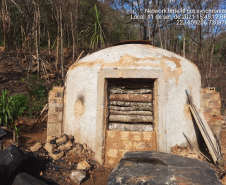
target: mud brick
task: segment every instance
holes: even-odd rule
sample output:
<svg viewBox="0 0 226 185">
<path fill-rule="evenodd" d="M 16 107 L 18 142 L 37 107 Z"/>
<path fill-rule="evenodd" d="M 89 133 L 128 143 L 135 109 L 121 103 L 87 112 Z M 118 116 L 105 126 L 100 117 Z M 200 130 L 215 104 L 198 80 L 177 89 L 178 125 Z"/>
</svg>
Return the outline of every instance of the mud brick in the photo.
<svg viewBox="0 0 226 185">
<path fill-rule="evenodd" d="M 106 148 L 109 149 L 119 149 L 119 143 L 117 141 L 113 141 L 109 139 L 107 139 L 106 142 Z"/>
<path fill-rule="evenodd" d="M 143 132 L 143 140 L 148 141 L 146 140 L 151 141 L 155 141 L 156 140 L 156 136 L 155 131 L 151 132 Z"/>
<path fill-rule="evenodd" d="M 107 132 L 107 138 L 113 140 L 118 140 L 119 131 L 109 130 Z"/>
<path fill-rule="evenodd" d="M 44 147 L 50 154 L 54 149 L 58 148 L 57 147 L 55 144 L 51 144 L 47 142 Z"/>
<path fill-rule="evenodd" d="M 149 150 L 157 150 L 157 143 L 155 142 L 145 142 L 146 148 Z"/>
<path fill-rule="evenodd" d="M 133 145 L 131 144 L 133 144 L 132 141 L 123 141 L 123 148 L 129 150 L 131 150 Z"/>
<path fill-rule="evenodd" d="M 141 150 L 145 149 L 145 143 L 143 142 L 134 142 L 133 144 L 133 148 L 137 150 Z"/>
<path fill-rule="evenodd" d="M 54 153 L 50 152 L 49 155 L 49 156 L 55 160 L 57 160 L 64 156 L 64 152 L 62 151 L 58 153 Z"/>
<path fill-rule="evenodd" d="M 132 138 L 133 140 L 140 141 L 142 140 L 142 132 L 131 132 Z"/>
<path fill-rule="evenodd" d="M 114 149 L 108 149 L 106 152 L 109 158 L 110 157 L 117 157 L 118 155 L 118 150 Z"/>
<path fill-rule="evenodd" d="M 30 148 L 31 151 L 34 152 L 38 151 L 42 146 L 43 145 L 39 142 L 37 143 L 31 147 Z"/>
<path fill-rule="evenodd" d="M 60 145 L 68 141 L 69 139 L 70 138 L 66 135 L 63 135 L 62 137 L 56 140 L 56 142 L 59 146 Z"/>
<path fill-rule="evenodd" d="M 120 134 L 120 138 L 118 139 L 123 140 L 129 140 L 130 132 L 125 131 L 121 131 Z"/>
</svg>

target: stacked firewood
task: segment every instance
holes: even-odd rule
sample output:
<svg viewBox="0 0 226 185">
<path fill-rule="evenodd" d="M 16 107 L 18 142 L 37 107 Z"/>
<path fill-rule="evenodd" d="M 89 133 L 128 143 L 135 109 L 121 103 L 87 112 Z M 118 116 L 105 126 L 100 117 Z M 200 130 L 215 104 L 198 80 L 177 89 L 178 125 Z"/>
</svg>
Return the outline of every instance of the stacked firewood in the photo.
<svg viewBox="0 0 226 185">
<path fill-rule="evenodd" d="M 131 79 L 131 83 L 127 82 L 124 84 L 123 82 L 111 83 L 109 86 L 109 127 L 115 127 L 116 124 L 119 128 L 121 124 L 152 124 L 153 122 L 153 85 L 147 82 L 141 83 L 137 83 L 135 84 Z"/>
</svg>

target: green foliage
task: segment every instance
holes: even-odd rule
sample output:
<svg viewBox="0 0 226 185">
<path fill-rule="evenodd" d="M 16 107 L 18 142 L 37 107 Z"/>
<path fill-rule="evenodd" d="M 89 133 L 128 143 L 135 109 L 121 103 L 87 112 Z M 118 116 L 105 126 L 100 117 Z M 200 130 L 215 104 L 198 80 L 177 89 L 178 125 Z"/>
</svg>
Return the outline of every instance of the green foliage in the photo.
<svg viewBox="0 0 226 185">
<path fill-rule="evenodd" d="M 94 27 L 89 30 L 92 34 L 91 39 L 91 44 L 90 44 L 92 48 L 97 48 L 99 46 L 104 47 L 105 43 L 105 34 L 102 27 L 103 27 L 103 23 L 101 21 L 102 19 L 100 17 L 100 13 L 97 8 L 96 3 L 94 8 L 95 12 L 95 22 L 93 26 Z"/>
<path fill-rule="evenodd" d="M 22 126 L 18 128 L 17 127 L 14 123 L 14 128 L 13 129 L 15 133 L 15 139 L 18 139 L 19 138 L 19 134 L 18 136 L 19 132 L 23 126 Z"/>
<path fill-rule="evenodd" d="M 46 104 L 48 91 L 47 90 L 42 79 L 40 79 L 38 80 L 36 76 L 32 75 L 30 78 L 30 83 L 31 83 L 29 95 L 28 99 L 29 107 L 29 113 L 30 117 L 32 117 L 38 112 L 43 109 L 44 105 Z"/>
<path fill-rule="evenodd" d="M 0 125 L 3 125 L 8 127 L 11 125 L 9 124 L 14 124 L 15 120 L 18 120 L 19 116 L 22 116 L 24 112 L 27 108 L 27 96 L 23 94 L 15 95 L 8 97 L 8 94 L 6 90 L 2 90 L 2 95 L 0 101 Z"/>
<path fill-rule="evenodd" d="M 11 116 L 8 105 L 8 95 L 6 90 L 2 90 L 2 95 L 0 101 L 0 125 L 8 126 L 8 125 L 10 121 Z"/>
</svg>

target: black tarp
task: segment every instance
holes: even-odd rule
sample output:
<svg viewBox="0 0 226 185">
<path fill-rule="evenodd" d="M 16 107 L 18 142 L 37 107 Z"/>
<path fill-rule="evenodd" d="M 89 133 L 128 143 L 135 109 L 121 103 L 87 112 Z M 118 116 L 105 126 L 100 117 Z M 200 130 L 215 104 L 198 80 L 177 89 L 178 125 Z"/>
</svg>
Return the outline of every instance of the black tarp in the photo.
<svg viewBox="0 0 226 185">
<path fill-rule="evenodd" d="M 109 176 L 108 185 L 121 185 L 125 184 L 130 185 L 162 185 L 166 184 L 173 185 L 183 184 L 196 185 L 220 185 L 222 184 L 218 178 L 213 168 L 207 162 L 199 161 L 199 160 L 170 154 L 161 152 L 153 151 L 139 151 L 135 152 L 127 152 Z"/>
</svg>

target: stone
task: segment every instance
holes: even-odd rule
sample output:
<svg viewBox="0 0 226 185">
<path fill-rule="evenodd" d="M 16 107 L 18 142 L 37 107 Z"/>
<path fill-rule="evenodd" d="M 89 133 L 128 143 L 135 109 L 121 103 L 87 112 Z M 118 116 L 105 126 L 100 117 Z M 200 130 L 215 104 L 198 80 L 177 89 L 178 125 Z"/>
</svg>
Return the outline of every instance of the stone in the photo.
<svg viewBox="0 0 226 185">
<path fill-rule="evenodd" d="M 189 158 L 166 153 L 154 151 L 135 151 L 131 152 L 127 152 L 123 157 L 119 163 L 111 173 L 108 180 L 108 185 L 121 185 L 125 184 L 129 185 L 142 184 L 152 184 L 156 185 L 171 184 L 187 184 L 218 185 L 222 185 L 215 172 L 211 165 L 205 162 L 194 159 Z"/>
<path fill-rule="evenodd" d="M 71 149 L 73 144 L 72 145 L 72 141 L 71 140 L 66 143 L 67 144 L 61 145 L 57 148 L 62 151 L 66 151 Z"/>
<path fill-rule="evenodd" d="M 56 150 L 57 146 L 54 144 L 49 143 L 47 142 L 44 147 L 50 154 L 55 148 Z"/>
<path fill-rule="evenodd" d="M 69 139 L 69 137 L 67 135 L 63 135 L 62 137 L 56 140 L 57 145 L 60 145 L 68 141 Z"/>
<path fill-rule="evenodd" d="M 64 152 L 63 151 L 59 151 L 59 152 L 56 151 L 54 152 L 49 153 L 49 156 L 55 160 L 57 160 L 64 156 Z"/>
<path fill-rule="evenodd" d="M 37 152 L 42 146 L 43 145 L 39 142 L 37 143 L 31 147 L 30 148 L 31 151 L 33 152 Z"/>
<path fill-rule="evenodd" d="M 77 164 L 77 170 L 89 170 L 90 169 L 90 165 L 88 164 L 86 160 L 83 161 Z"/>
<path fill-rule="evenodd" d="M 72 181 L 78 184 L 82 184 L 81 183 L 86 177 L 86 172 L 83 170 L 74 170 L 76 171 L 72 171 L 70 175 L 70 177 Z"/>
</svg>

